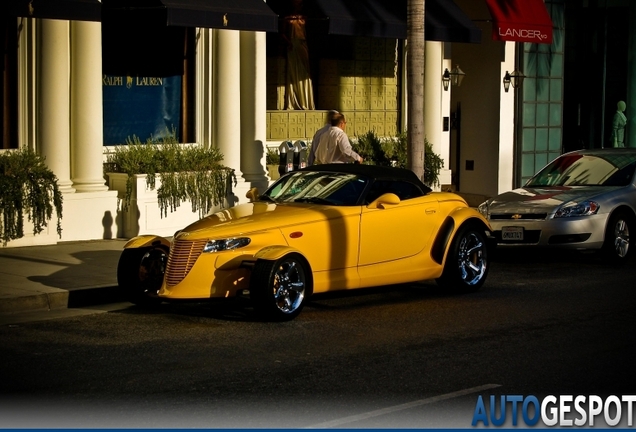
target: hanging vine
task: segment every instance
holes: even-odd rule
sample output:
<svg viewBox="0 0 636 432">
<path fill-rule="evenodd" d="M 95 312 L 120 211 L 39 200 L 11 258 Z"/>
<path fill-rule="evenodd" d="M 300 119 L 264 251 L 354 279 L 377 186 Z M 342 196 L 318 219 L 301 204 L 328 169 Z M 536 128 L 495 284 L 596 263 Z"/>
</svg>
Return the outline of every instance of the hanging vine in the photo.
<svg viewBox="0 0 636 432">
<path fill-rule="evenodd" d="M 46 228 L 55 211 L 57 218 L 57 232 L 60 237 L 62 230 L 61 226 L 63 198 L 58 186 L 57 178 L 45 163 L 45 158 L 26 148 L 22 149 L 0 152 L 0 229 L 3 245 L 6 245 L 8 241 L 24 237 L 24 215 L 33 225 L 33 235 L 39 234 Z"/>
</svg>

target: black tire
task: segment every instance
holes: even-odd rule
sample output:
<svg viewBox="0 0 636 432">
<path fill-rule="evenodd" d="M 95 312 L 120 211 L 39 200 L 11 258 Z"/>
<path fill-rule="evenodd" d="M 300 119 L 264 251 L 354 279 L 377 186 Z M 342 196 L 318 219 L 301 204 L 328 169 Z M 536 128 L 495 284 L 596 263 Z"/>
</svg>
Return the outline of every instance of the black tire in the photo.
<svg viewBox="0 0 636 432">
<path fill-rule="evenodd" d="M 489 269 L 489 263 L 487 237 L 483 228 L 476 224 L 472 223 L 462 225 L 454 237 L 447 256 L 442 276 L 436 280 L 438 285 L 459 292 L 474 292 L 480 289 L 486 279 Z"/>
<path fill-rule="evenodd" d="M 618 264 L 625 262 L 631 253 L 633 241 L 630 237 L 630 233 L 634 231 L 634 218 L 627 212 L 618 209 L 610 218 L 606 227 L 604 243 L 602 249 L 602 254 L 606 261 Z"/>
<path fill-rule="evenodd" d="M 294 319 L 299 315 L 311 293 L 311 276 L 309 266 L 301 255 L 294 253 L 290 253 L 274 261 L 258 260 L 253 269 L 250 281 L 250 294 L 255 310 L 262 318 L 273 321 L 286 321 Z"/>
<path fill-rule="evenodd" d="M 168 256 L 168 249 L 162 246 L 157 247 L 128 249 L 124 250 L 119 260 L 117 272 L 118 285 L 123 294 L 128 301 L 137 305 L 146 307 L 158 305 L 162 301 L 157 295 L 162 284 L 166 268 Z"/>
</svg>

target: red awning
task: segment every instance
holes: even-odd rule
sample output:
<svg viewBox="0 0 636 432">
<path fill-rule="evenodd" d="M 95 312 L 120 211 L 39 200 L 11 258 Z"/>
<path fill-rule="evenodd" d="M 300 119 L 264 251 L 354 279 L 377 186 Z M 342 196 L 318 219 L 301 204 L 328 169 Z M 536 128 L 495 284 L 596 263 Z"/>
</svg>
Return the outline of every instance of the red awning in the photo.
<svg viewBox="0 0 636 432">
<path fill-rule="evenodd" d="M 552 43 L 552 39 L 553 25 L 543 0 L 486 0 L 490 12 L 494 21 L 493 28 L 493 40 L 536 43 Z"/>
</svg>

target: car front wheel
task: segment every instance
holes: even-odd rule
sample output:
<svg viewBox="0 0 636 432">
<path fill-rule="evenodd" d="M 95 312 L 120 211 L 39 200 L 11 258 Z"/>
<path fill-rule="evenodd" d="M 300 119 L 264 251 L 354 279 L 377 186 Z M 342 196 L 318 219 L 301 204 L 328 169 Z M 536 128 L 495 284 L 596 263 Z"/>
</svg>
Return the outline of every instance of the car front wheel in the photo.
<svg viewBox="0 0 636 432">
<path fill-rule="evenodd" d="M 487 241 L 486 235 L 483 229 L 474 224 L 464 224 L 458 231 L 454 238 L 449 250 L 442 275 L 437 281 L 440 286 L 462 292 L 475 292 L 483 285 L 486 279 L 489 268 Z"/>
<path fill-rule="evenodd" d="M 123 251 L 118 264 L 117 274 L 118 284 L 124 295 L 127 300 L 139 306 L 151 306 L 159 304 L 162 300 L 157 296 L 164 278 L 168 256 L 168 250 L 164 247 L 146 248 L 126 249 Z"/>
<path fill-rule="evenodd" d="M 618 211 L 611 216 L 607 225 L 603 247 L 603 254 L 608 261 L 619 263 L 625 261 L 631 250 L 631 245 L 630 232 L 633 231 L 633 220 L 628 213 L 622 211 Z"/>
<path fill-rule="evenodd" d="M 260 316 L 269 320 L 278 321 L 292 320 L 299 315 L 311 291 L 309 269 L 304 260 L 299 254 L 290 253 L 275 261 L 261 260 L 257 261 L 252 272 L 250 284 L 250 293 L 255 309 Z"/>
</svg>

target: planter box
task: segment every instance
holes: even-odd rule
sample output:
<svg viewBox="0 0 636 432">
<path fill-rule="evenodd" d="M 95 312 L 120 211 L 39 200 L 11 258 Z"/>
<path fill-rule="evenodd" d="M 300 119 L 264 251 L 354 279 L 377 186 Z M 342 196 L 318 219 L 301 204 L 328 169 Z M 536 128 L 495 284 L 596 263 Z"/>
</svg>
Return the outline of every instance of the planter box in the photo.
<svg viewBox="0 0 636 432">
<path fill-rule="evenodd" d="M 151 189 L 147 186 L 145 174 L 135 176 L 130 204 L 127 210 L 122 211 L 126 190 L 126 182 L 129 175 L 122 173 L 107 173 L 109 189 L 117 191 L 120 203 L 116 218 L 117 238 L 129 238 L 145 234 L 154 234 L 164 236 L 172 236 L 175 232 L 200 219 L 198 212 L 193 212 L 190 202 L 185 202 L 173 212 L 168 211 L 167 215 L 162 217 L 161 211 L 158 204 L 156 189 L 161 186 L 161 181 L 158 175 L 156 179 L 155 189 Z"/>
<path fill-rule="evenodd" d="M 54 213 L 48 224 L 41 233 L 34 235 L 33 232 L 33 223 L 29 221 L 26 213 L 24 216 L 24 236 L 18 239 L 12 240 L 2 247 L 13 247 L 36 246 L 57 244 L 60 239 L 57 232 L 57 217 Z"/>
</svg>

